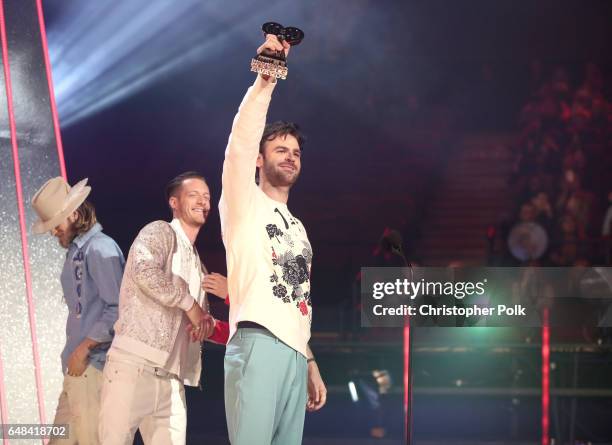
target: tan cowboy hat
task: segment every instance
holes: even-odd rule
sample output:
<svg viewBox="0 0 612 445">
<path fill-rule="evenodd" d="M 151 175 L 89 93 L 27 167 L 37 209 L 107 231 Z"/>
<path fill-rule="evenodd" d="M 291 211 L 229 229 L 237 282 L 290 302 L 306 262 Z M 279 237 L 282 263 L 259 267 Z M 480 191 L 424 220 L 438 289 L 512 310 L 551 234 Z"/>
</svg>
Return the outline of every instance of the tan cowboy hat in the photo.
<svg viewBox="0 0 612 445">
<path fill-rule="evenodd" d="M 91 187 L 86 185 L 88 180 L 87 178 L 83 179 L 72 187 L 61 177 L 56 177 L 49 180 L 37 191 L 32 200 L 32 206 L 38 215 L 39 220 L 35 222 L 32 229 L 34 233 L 39 234 L 49 231 L 59 225 L 83 203 L 91 191 Z"/>
</svg>

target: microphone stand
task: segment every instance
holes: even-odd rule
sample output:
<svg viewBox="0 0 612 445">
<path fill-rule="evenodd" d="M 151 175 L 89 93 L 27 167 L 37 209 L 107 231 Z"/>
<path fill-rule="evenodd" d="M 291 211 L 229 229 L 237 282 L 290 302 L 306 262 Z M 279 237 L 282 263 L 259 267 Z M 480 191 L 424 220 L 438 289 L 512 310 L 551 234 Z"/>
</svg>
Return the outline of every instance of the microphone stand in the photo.
<svg viewBox="0 0 612 445">
<path fill-rule="evenodd" d="M 413 432 L 412 411 L 412 388 L 413 384 L 412 361 L 412 351 L 414 331 L 410 326 L 409 316 L 404 317 L 403 338 L 404 391 L 404 412 L 405 416 L 404 421 L 404 437 L 406 445 L 412 445 Z M 410 279 L 414 281 L 414 272 L 411 264 L 407 259 L 403 252 L 401 245 L 393 245 L 391 248 L 393 253 L 401 258 L 406 268 L 410 269 Z"/>
</svg>

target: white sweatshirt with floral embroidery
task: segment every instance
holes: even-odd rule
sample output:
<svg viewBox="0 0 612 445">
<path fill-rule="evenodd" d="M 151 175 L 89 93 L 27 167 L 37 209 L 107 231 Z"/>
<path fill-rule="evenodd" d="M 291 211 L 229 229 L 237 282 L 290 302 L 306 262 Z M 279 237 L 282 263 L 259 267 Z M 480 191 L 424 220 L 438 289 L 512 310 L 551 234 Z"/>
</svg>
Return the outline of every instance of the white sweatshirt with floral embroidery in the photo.
<svg viewBox="0 0 612 445">
<path fill-rule="evenodd" d="M 312 312 L 310 293 L 310 273 L 312 257 L 312 250 L 302 223 L 292 215 L 285 204 L 271 199 L 255 184 L 256 161 L 272 92 L 276 84 L 266 82 L 260 76 L 249 89 L 234 120 L 224 160 L 222 180 L 223 188 L 219 207 L 223 237 L 226 250 L 228 274 L 228 291 L 231 300 L 229 317 L 230 327 L 230 340 L 235 333 L 239 321 L 252 321 L 265 327 L 283 342 L 305 356 L 310 335 Z"/>
</svg>

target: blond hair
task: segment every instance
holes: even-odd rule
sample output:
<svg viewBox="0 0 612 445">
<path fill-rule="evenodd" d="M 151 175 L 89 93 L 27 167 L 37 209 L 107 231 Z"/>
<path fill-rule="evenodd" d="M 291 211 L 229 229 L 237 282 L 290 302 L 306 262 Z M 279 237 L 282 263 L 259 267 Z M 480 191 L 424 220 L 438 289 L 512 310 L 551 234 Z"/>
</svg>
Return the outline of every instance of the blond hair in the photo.
<svg viewBox="0 0 612 445">
<path fill-rule="evenodd" d="M 95 209 L 92 203 L 86 200 L 79 207 L 76 211 L 77 215 L 77 219 L 74 223 L 74 228 L 77 235 L 80 235 L 87 232 L 97 223 L 97 219 Z"/>
</svg>

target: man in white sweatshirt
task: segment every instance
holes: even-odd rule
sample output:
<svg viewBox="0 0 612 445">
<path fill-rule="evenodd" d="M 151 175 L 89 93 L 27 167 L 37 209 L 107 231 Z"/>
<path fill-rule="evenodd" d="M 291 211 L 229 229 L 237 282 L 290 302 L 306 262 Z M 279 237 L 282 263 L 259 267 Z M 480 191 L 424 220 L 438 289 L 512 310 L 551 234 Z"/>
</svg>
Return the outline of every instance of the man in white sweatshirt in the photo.
<svg viewBox="0 0 612 445">
<path fill-rule="evenodd" d="M 308 343 L 312 316 L 310 277 L 312 250 L 302 223 L 290 213 L 287 204 L 290 189 L 297 179 L 301 168 L 301 150 L 304 140 L 297 125 L 281 122 L 265 125 L 267 110 L 276 83 L 274 78 L 259 75 L 247 92 L 235 118 L 225 155 L 222 180 L 223 189 L 219 207 L 224 243 L 226 248 L 230 305 L 230 335 L 225 358 L 225 402 L 229 436 L 232 445 L 301 444 L 306 409 L 317 410 L 326 403 L 326 390 Z M 276 36 L 268 35 L 258 51 L 289 51 L 289 44 L 279 41 Z M 257 171 L 259 186 L 254 180 Z"/>
</svg>

